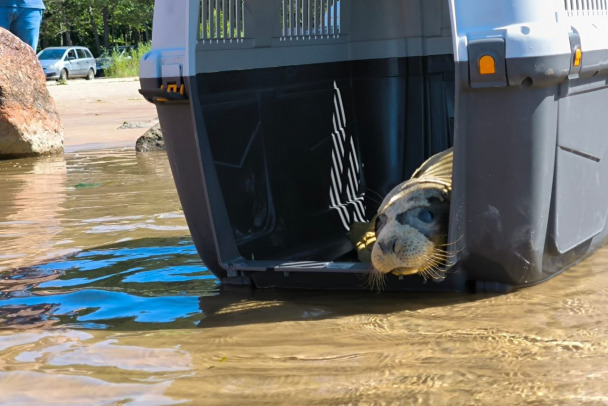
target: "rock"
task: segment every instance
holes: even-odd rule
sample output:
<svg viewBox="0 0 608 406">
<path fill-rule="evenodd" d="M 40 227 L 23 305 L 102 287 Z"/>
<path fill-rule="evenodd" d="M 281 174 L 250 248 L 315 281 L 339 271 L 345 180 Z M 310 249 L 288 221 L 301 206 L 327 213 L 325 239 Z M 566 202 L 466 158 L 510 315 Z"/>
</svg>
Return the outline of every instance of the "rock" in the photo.
<svg viewBox="0 0 608 406">
<path fill-rule="evenodd" d="M 46 79 L 42 68 L 32 48 L 7 30 L 0 27 L 0 158 L 15 158 L 28 156 L 59 153 L 63 151 L 63 130 L 55 103 L 46 87 Z"/>
<path fill-rule="evenodd" d="M 126 121 L 117 129 L 123 129 L 144 128 L 149 128 L 157 123 L 158 123 L 158 119 L 154 119 L 156 120 L 140 122 L 141 121 Z"/>
<path fill-rule="evenodd" d="M 157 123 L 152 127 L 143 135 L 136 141 L 136 151 L 141 152 L 158 151 L 165 150 L 165 145 L 164 140 L 160 126 L 161 125 Z"/>
</svg>

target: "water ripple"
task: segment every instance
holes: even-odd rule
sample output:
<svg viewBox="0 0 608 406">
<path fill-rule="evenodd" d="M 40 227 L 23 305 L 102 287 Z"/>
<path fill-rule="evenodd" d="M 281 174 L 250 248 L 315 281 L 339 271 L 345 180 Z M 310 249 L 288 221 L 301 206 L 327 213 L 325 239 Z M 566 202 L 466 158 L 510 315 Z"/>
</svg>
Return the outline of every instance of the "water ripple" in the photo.
<svg viewBox="0 0 608 406">
<path fill-rule="evenodd" d="M 199 296 L 217 295 L 217 280 L 201 262 L 189 239 L 146 239 L 125 242 L 97 249 L 87 250 L 66 259 L 48 263 L 25 270 L 18 270 L 16 280 L 4 279 L 4 298 L 0 302 L 0 317 L 5 327 L 29 325 L 37 326 L 41 323 L 61 325 L 84 328 L 110 328 L 137 325 L 141 328 L 157 328 L 161 323 L 165 328 L 195 326 L 203 317 L 199 304 Z M 8 282 L 12 282 L 11 289 L 6 288 Z"/>
</svg>

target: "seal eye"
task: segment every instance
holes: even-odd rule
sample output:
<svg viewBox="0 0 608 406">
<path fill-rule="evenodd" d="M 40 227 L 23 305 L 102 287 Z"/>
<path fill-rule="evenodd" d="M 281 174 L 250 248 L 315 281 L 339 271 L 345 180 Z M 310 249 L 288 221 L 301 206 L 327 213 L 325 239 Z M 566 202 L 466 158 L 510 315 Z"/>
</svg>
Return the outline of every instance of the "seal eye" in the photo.
<svg viewBox="0 0 608 406">
<path fill-rule="evenodd" d="M 423 210 L 420 210 L 417 216 L 419 220 L 423 222 L 428 224 L 432 222 L 434 220 L 434 216 L 432 212 L 431 211 L 426 209 L 421 209 Z"/>
</svg>

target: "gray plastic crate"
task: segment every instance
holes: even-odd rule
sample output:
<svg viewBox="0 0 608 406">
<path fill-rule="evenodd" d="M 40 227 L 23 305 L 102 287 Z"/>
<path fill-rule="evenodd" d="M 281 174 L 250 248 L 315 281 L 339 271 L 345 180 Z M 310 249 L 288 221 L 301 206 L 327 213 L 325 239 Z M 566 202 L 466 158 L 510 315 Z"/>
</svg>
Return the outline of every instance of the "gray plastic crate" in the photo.
<svg viewBox="0 0 608 406">
<path fill-rule="evenodd" d="M 371 219 L 383 195 L 406 178 L 429 156 L 454 145 L 454 168 L 449 240 L 459 260 L 442 283 L 426 283 L 418 276 L 388 278 L 387 290 L 498 290 L 535 284 L 557 274 L 603 245 L 607 235 L 608 194 L 605 138 L 608 64 L 608 2 L 539 1 L 529 2 L 473 0 L 253 0 L 156 0 L 152 51 L 141 60 L 142 95 L 156 103 L 176 184 L 194 242 L 206 265 L 225 283 L 304 288 L 369 289 L 364 279 L 370 265 L 359 263 L 345 234 L 351 222 Z"/>
</svg>

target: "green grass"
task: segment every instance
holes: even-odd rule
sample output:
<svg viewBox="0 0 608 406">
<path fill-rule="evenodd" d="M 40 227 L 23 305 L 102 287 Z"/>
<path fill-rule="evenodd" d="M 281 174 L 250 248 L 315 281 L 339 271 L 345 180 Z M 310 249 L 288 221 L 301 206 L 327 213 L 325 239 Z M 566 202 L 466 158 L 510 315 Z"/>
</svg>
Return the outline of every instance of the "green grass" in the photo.
<svg viewBox="0 0 608 406">
<path fill-rule="evenodd" d="M 137 50 L 132 51 L 126 56 L 120 56 L 115 52 L 112 53 L 112 62 L 109 67 L 105 72 L 106 77 L 116 78 L 125 77 L 139 77 L 139 64 L 143 55 L 151 49 L 151 43 L 142 43 Z"/>
</svg>

